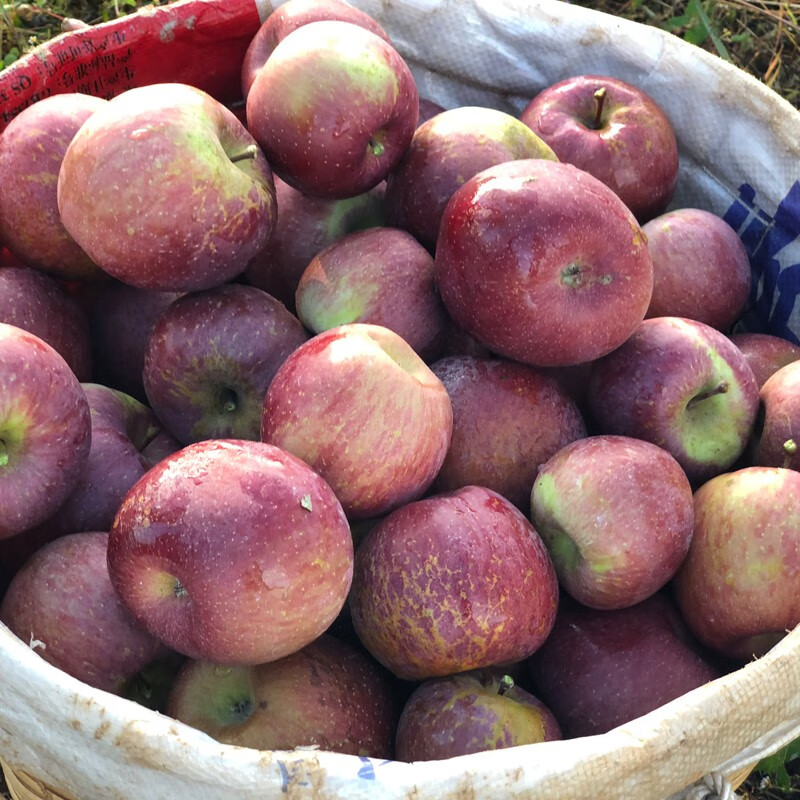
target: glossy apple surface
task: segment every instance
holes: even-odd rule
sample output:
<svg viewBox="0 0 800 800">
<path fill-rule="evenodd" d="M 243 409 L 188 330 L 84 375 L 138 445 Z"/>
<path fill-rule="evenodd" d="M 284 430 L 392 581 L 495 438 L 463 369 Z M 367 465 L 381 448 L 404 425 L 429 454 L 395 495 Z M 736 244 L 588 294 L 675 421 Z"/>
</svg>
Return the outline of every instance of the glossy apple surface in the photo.
<svg viewBox="0 0 800 800">
<path fill-rule="evenodd" d="M 753 459 L 754 463 L 761 466 L 784 467 L 800 471 L 800 361 L 796 361 L 782 368 L 772 375 L 760 390 L 761 408 L 763 415 L 763 426 L 756 432 Z"/>
<path fill-rule="evenodd" d="M 738 333 L 728 336 L 731 340 L 743 353 L 755 376 L 760 389 L 769 378 L 782 367 L 792 362 L 800 360 L 800 346 L 794 344 L 785 339 L 773 335 L 758 333 Z"/>
</svg>

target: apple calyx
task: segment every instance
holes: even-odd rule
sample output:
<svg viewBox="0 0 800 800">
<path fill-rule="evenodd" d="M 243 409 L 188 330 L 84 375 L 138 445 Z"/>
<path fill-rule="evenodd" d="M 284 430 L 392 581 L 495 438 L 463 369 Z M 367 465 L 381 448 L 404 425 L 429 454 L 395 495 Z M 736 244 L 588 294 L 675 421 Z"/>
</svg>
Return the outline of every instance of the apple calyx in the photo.
<svg viewBox="0 0 800 800">
<path fill-rule="evenodd" d="M 593 120 L 590 127 L 594 130 L 597 130 L 601 128 L 602 115 L 605 101 L 607 95 L 607 91 L 606 87 L 601 87 L 594 92 L 593 96 L 595 103 L 595 111 Z"/>
<path fill-rule="evenodd" d="M 500 680 L 497 692 L 498 696 L 502 696 L 512 689 L 513 689 L 515 684 L 513 678 L 509 675 L 503 675 Z"/>
<path fill-rule="evenodd" d="M 238 408 L 238 395 L 233 389 L 225 389 L 222 393 L 222 408 L 225 413 L 234 413 Z"/>
<path fill-rule="evenodd" d="M 608 274 L 602 275 L 598 277 L 593 281 L 587 279 L 584 268 L 581 264 L 573 262 L 563 269 L 561 273 L 561 283 L 570 288 L 577 289 L 594 282 L 603 285 L 609 285 L 613 280 L 613 276 Z"/>
<path fill-rule="evenodd" d="M 256 158 L 258 154 L 258 147 L 254 144 L 250 144 L 243 152 L 229 157 L 230 163 L 236 163 L 245 160 L 251 160 Z"/>
<path fill-rule="evenodd" d="M 697 395 L 690 400 L 687 405 L 687 409 L 692 407 L 705 400 L 718 395 L 727 393 L 730 387 L 728 381 L 722 380 L 717 386 L 712 389 Z"/>
</svg>

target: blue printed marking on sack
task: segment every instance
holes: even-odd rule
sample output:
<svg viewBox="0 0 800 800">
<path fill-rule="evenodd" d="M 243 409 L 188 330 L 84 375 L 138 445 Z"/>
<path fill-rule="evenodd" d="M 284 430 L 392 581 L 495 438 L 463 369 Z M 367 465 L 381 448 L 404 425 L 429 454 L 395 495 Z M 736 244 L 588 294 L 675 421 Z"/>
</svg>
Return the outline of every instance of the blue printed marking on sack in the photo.
<svg viewBox="0 0 800 800">
<path fill-rule="evenodd" d="M 358 777 L 367 780 L 376 780 L 375 767 L 383 766 L 393 762 L 390 760 L 384 760 L 377 763 L 368 757 L 360 756 L 359 758 L 363 763 L 358 772 Z"/>
<path fill-rule="evenodd" d="M 278 761 L 278 765 L 281 773 L 281 787 L 282 793 L 287 794 L 291 785 L 298 786 L 309 786 L 312 784 L 307 780 L 297 780 L 298 775 L 302 773 L 303 767 L 293 765 L 289 769 L 284 761 Z"/>
<path fill-rule="evenodd" d="M 753 282 L 750 301 L 742 322 L 744 329 L 774 334 L 800 345 L 800 309 L 798 302 L 800 295 L 800 264 L 793 261 L 800 256 L 800 248 L 790 246 L 800 241 L 800 181 L 794 183 L 772 217 L 757 206 L 755 189 L 746 183 L 739 187 L 739 199 L 733 203 L 723 217 L 739 234 L 750 259 L 753 272 Z"/>
</svg>

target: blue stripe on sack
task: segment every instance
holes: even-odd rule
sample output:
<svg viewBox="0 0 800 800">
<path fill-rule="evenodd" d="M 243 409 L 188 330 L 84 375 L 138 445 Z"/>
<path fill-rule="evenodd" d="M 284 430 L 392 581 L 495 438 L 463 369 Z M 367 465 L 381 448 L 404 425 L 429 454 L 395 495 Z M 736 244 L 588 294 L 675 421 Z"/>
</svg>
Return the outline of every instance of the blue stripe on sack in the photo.
<svg viewBox="0 0 800 800">
<path fill-rule="evenodd" d="M 756 192 L 752 186 L 744 184 L 739 187 L 739 197 L 722 217 L 738 232 L 749 256 L 753 273 L 753 284 L 748 310 L 742 318 L 744 329 L 774 334 L 800 345 L 800 327 L 794 330 L 790 327 L 800 291 L 800 263 L 785 263 L 786 255 L 781 251 L 800 238 L 800 182 L 795 182 L 778 206 L 774 216 L 770 216 L 756 205 Z M 799 326 L 800 308 L 793 323 Z"/>
</svg>

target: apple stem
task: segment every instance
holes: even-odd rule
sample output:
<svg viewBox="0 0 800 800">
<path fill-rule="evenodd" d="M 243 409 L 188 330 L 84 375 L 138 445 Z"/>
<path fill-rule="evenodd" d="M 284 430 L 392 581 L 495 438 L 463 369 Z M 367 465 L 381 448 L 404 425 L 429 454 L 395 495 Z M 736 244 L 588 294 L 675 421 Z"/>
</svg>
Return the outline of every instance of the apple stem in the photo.
<svg viewBox="0 0 800 800">
<path fill-rule="evenodd" d="M 4 441 L 0 438 L 0 467 L 8 465 L 9 461 L 9 455 Z"/>
<path fill-rule="evenodd" d="M 687 405 L 688 409 L 699 403 L 714 396 L 727 393 L 729 389 L 729 383 L 723 379 L 715 388 L 697 395 L 691 399 Z"/>
<path fill-rule="evenodd" d="M 795 439 L 791 438 L 783 442 L 783 448 L 785 455 L 783 467 L 788 469 L 793 457 L 798 453 L 798 445 Z"/>
<path fill-rule="evenodd" d="M 504 675 L 501 679 L 497 693 L 498 695 L 503 696 L 514 687 L 515 683 L 512 677 L 508 675 Z"/>
<path fill-rule="evenodd" d="M 258 147 L 254 144 L 247 147 L 243 152 L 233 156 L 230 156 L 230 162 L 235 163 L 244 160 L 251 160 L 256 158 L 258 154 Z"/>
<path fill-rule="evenodd" d="M 371 151 L 374 156 L 379 157 L 383 154 L 385 148 L 381 143 L 377 141 L 371 140 L 369 144 Z"/>
<path fill-rule="evenodd" d="M 595 103 L 595 113 L 593 121 L 592 128 L 597 131 L 601 126 L 601 120 L 607 91 L 606 87 L 601 87 L 594 92 L 593 96 Z"/>
</svg>

